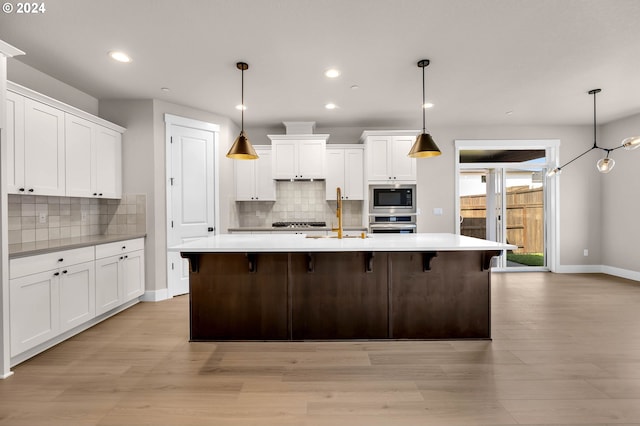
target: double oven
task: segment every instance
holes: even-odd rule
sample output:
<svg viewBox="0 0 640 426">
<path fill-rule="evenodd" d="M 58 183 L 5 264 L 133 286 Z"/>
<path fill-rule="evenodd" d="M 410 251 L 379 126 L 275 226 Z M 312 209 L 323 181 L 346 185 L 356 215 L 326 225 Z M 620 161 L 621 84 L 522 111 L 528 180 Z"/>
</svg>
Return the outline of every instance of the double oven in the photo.
<svg viewBox="0 0 640 426">
<path fill-rule="evenodd" d="M 416 185 L 371 185 L 369 188 L 369 233 L 416 233 L 416 216 L 417 212 L 416 203 Z"/>
</svg>

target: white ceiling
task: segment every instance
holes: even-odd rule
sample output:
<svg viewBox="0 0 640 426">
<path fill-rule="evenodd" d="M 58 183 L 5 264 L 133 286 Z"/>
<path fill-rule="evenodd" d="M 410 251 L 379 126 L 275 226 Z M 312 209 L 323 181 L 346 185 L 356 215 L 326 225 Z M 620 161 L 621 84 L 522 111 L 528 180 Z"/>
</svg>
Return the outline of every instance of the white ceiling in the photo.
<svg viewBox="0 0 640 426">
<path fill-rule="evenodd" d="M 228 116 L 239 122 L 240 72 L 234 64 L 241 59 L 251 65 L 245 76 L 246 127 L 277 126 L 283 121 L 316 121 L 318 127 L 421 127 L 421 70 L 415 65 L 419 58 L 431 59 L 431 65 L 426 69 L 427 96 L 436 106 L 426 112 L 428 126 L 483 125 L 592 124 L 592 97 L 585 92 L 596 87 L 604 89 L 598 96 L 598 122 L 603 123 L 640 112 L 640 0 L 137 0 L 49 0 L 44 15 L 0 14 L 0 38 L 28 53 L 19 60 L 97 98 L 157 98 Z M 107 57 L 107 51 L 122 48 L 134 58 L 130 64 L 117 64 Z M 322 73 L 329 67 L 338 67 L 343 75 L 330 81 Z M 340 107 L 330 112 L 323 107 L 329 101 Z"/>
</svg>

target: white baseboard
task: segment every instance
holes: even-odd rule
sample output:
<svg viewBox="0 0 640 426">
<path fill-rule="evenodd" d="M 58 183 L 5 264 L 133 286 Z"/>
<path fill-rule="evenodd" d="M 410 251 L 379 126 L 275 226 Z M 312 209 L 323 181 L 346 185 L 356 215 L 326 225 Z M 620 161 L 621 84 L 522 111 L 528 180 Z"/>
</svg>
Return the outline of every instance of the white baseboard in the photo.
<svg viewBox="0 0 640 426">
<path fill-rule="evenodd" d="M 618 268 L 604 265 L 603 264 L 602 269 L 603 273 L 631 280 L 640 281 L 640 271 L 635 271 Z"/>
<path fill-rule="evenodd" d="M 14 373 L 11 371 L 10 371 L 6 374 L 0 375 L 0 380 L 6 379 L 7 378 L 13 375 Z"/>
<path fill-rule="evenodd" d="M 640 281 L 640 272 L 636 271 L 628 270 L 605 265 L 561 265 L 553 272 L 562 273 L 602 273 L 627 279 L 638 281 Z"/>
<path fill-rule="evenodd" d="M 162 290 L 145 291 L 145 293 L 141 296 L 140 300 L 144 302 L 156 302 L 164 300 L 171 298 L 169 295 L 168 289 L 160 289 Z"/>
<path fill-rule="evenodd" d="M 559 265 L 553 272 L 560 273 L 602 273 L 602 265 Z"/>
</svg>

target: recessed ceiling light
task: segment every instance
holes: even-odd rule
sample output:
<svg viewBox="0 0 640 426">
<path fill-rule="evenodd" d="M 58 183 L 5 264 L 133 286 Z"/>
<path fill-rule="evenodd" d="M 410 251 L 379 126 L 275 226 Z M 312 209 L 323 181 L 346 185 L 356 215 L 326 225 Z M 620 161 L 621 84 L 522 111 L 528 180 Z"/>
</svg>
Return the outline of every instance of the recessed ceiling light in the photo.
<svg viewBox="0 0 640 426">
<path fill-rule="evenodd" d="M 169 92 L 171 90 L 167 87 L 163 87 L 162 86 L 161 91 L 165 92 Z"/>
<path fill-rule="evenodd" d="M 245 110 L 247 109 L 246 105 L 241 104 L 239 104 L 234 107 L 238 110 Z"/>
<path fill-rule="evenodd" d="M 326 109 L 332 110 L 337 108 L 337 105 L 333 103 L 327 103 L 325 106 Z"/>
<path fill-rule="evenodd" d="M 329 78 L 335 78 L 339 76 L 341 74 L 339 70 L 334 68 L 332 68 L 325 71 L 325 76 Z"/>
<path fill-rule="evenodd" d="M 126 63 L 127 63 L 131 62 L 131 58 L 125 53 L 121 51 L 110 51 L 108 53 L 111 58 L 119 62 Z"/>
<path fill-rule="evenodd" d="M 507 111 L 505 114 L 508 116 L 512 115 L 513 113 L 513 111 Z"/>
<path fill-rule="evenodd" d="M 423 106 L 424 109 L 428 109 L 434 107 L 434 104 L 429 102 L 426 102 Z"/>
<path fill-rule="evenodd" d="M 352 90 L 356 90 L 359 89 L 359 86 L 357 85 L 353 85 L 350 87 Z"/>
</svg>

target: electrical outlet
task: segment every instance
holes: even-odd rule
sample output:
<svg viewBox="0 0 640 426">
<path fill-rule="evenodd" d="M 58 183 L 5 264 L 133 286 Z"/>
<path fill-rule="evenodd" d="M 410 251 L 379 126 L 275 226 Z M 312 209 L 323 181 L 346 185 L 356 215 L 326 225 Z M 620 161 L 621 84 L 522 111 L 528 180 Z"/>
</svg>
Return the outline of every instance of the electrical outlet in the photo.
<svg viewBox="0 0 640 426">
<path fill-rule="evenodd" d="M 584 249 L 584 252 L 583 253 L 585 257 L 589 255 L 589 251 L 588 249 Z"/>
<path fill-rule="evenodd" d="M 47 213 L 43 212 L 40 212 L 39 215 L 39 223 L 46 223 L 47 219 Z"/>
</svg>

